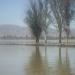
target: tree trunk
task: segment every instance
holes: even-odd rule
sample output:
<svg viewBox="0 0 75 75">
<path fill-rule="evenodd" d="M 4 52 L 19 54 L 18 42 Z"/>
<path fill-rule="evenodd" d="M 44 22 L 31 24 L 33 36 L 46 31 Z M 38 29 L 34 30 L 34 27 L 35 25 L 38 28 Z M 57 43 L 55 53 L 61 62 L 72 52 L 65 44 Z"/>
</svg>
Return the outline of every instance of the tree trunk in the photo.
<svg viewBox="0 0 75 75">
<path fill-rule="evenodd" d="M 60 25 L 59 32 L 59 58 L 61 61 L 61 39 L 62 29 L 62 25 Z"/>
<path fill-rule="evenodd" d="M 68 44 L 68 34 L 67 36 L 67 46 Z"/>
<path fill-rule="evenodd" d="M 45 51 L 46 53 L 47 45 L 47 32 L 45 32 Z"/>
<path fill-rule="evenodd" d="M 40 44 L 39 43 L 39 38 L 36 38 L 36 45 Z"/>
<path fill-rule="evenodd" d="M 66 53 L 66 59 L 67 61 L 68 51 L 68 34 L 67 37 L 67 42 Z"/>
</svg>

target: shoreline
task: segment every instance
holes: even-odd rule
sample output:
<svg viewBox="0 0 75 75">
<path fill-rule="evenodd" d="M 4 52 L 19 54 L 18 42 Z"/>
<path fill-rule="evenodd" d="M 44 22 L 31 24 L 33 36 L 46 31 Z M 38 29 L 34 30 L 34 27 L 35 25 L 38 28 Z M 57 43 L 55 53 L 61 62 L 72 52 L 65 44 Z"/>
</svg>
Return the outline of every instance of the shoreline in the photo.
<svg viewBox="0 0 75 75">
<path fill-rule="evenodd" d="M 39 45 L 35 44 L 0 44 L 1 45 L 21 45 L 25 46 L 23 45 L 28 46 L 49 46 L 60 47 L 60 45 L 58 44 L 45 44 L 47 45 L 43 44 L 37 44 Z M 75 47 L 75 45 L 68 45 L 62 44 L 61 47 Z"/>
</svg>

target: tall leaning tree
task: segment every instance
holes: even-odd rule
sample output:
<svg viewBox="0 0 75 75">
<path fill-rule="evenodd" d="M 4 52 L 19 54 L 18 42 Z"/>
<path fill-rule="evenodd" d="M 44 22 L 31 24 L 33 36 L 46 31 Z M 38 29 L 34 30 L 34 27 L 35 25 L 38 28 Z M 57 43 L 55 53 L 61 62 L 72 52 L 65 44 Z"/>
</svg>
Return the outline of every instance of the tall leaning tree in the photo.
<svg viewBox="0 0 75 75">
<path fill-rule="evenodd" d="M 38 0 L 34 0 L 30 1 L 30 7 L 28 11 L 27 10 L 26 22 L 30 28 L 32 33 L 36 40 L 36 44 L 40 43 L 39 42 L 39 39 L 41 35 L 42 31 L 42 16 L 43 8 L 41 4 L 39 4 L 40 2 L 39 1 L 41 0 L 36 1 Z"/>
<path fill-rule="evenodd" d="M 65 26 L 63 27 L 66 33 L 67 39 L 67 45 L 68 43 L 68 39 L 70 32 L 70 23 L 73 19 L 73 18 L 75 11 L 74 9 L 73 11 L 73 3 L 75 3 L 75 1 L 73 0 L 63 0 L 64 2 L 63 6 L 64 4 L 64 17 L 63 17 L 65 24 L 62 24 Z"/>
<path fill-rule="evenodd" d="M 44 24 L 43 29 L 45 33 L 45 44 L 47 44 L 47 38 L 48 28 L 52 20 L 51 19 L 50 11 L 51 12 L 49 9 L 49 0 L 44 0 L 43 5 L 44 3 L 43 7 L 44 5 L 43 9 L 44 13 L 43 12 L 44 17 L 43 15 L 43 22 L 44 20 L 43 24 L 44 22 L 43 26 Z"/>
<path fill-rule="evenodd" d="M 43 6 L 43 12 L 42 15 L 43 13 L 42 19 L 43 21 L 42 26 L 43 24 L 43 30 L 45 35 L 44 39 L 45 37 L 45 49 L 46 51 L 47 44 L 47 40 L 48 28 L 49 26 L 52 22 L 52 18 L 50 12 L 51 14 L 51 10 L 49 8 L 49 0 L 43 0 L 43 2 L 41 3 Z"/>
<path fill-rule="evenodd" d="M 63 19 L 62 21 L 63 9 L 62 0 L 49 0 L 50 5 L 50 9 L 51 9 L 55 18 L 58 29 L 59 33 L 59 58 L 61 61 L 61 42 L 62 44 L 61 39 L 62 35 L 62 31 Z"/>
<path fill-rule="evenodd" d="M 70 5 L 72 1 L 74 2 L 74 0 L 49 0 L 50 1 L 50 5 L 52 10 L 57 23 L 59 31 L 59 43 L 61 46 L 61 37 L 62 29 L 64 29 L 66 33 L 67 37 L 68 40 L 69 33 L 70 31 L 70 22 L 73 15 L 71 10 L 70 12 Z M 61 56 L 61 48 L 59 51 L 59 56 Z M 71 9 L 72 9 L 72 8 L 71 7 Z M 67 42 L 68 42 L 69 41 L 67 41 Z"/>
<path fill-rule="evenodd" d="M 68 44 L 68 39 L 70 31 L 70 23 L 74 14 L 75 11 L 71 9 L 74 8 L 72 6 L 73 2 L 74 4 L 75 2 L 74 0 L 56 0 L 52 2 L 55 2 L 53 3 L 57 5 L 54 5 L 58 8 L 58 12 L 61 18 L 61 28 L 63 28 L 66 33 L 67 38 L 67 42 Z M 55 12 L 54 14 L 56 14 Z M 60 29 L 60 28 L 59 27 L 59 29 Z M 61 32 L 61 31 L 60 30 L 60 32 Z"/>
</svg>

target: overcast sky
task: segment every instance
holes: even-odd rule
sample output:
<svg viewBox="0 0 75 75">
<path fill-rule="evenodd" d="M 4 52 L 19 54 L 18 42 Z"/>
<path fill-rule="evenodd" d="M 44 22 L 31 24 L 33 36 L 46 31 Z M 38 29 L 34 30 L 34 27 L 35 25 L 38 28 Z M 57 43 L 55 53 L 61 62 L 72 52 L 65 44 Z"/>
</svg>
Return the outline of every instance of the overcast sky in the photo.
<svg viewBox="0 0 75 75">
<path fill-rule="evenodd" d="M 5 24 L 10 24 L 14 25 L 25 26 L 26 24 L 25 25 L 23 21 L 26 14 L 25 14 L 29 5 L 29 4 L 28 0 L 0 0 L 0 25 Z M 71 24 L 71 28 L 75 28 L 75 22 L 74 22 L 72 23 Z"/>
</svg>

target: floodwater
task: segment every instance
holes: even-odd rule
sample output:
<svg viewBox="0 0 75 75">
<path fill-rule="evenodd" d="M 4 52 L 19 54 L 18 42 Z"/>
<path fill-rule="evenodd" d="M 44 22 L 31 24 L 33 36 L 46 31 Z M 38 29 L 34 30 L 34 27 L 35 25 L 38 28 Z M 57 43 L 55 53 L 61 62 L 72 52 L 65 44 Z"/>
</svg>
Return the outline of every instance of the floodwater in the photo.
<svg viewBox="0 0 75 75">
<path fill-rule="evenodd" d="M 75 75 L 75 48 L 61 48 L 61 52 L 61 54 L 59 50 L 60 48 L 56 47 L 47 47 L 46 51 L 45 52 L 45 47 L 41 46 L 39 47 L 31 46 L 13 45 L 0 45 L 0 75 Z"/>
</svg>

